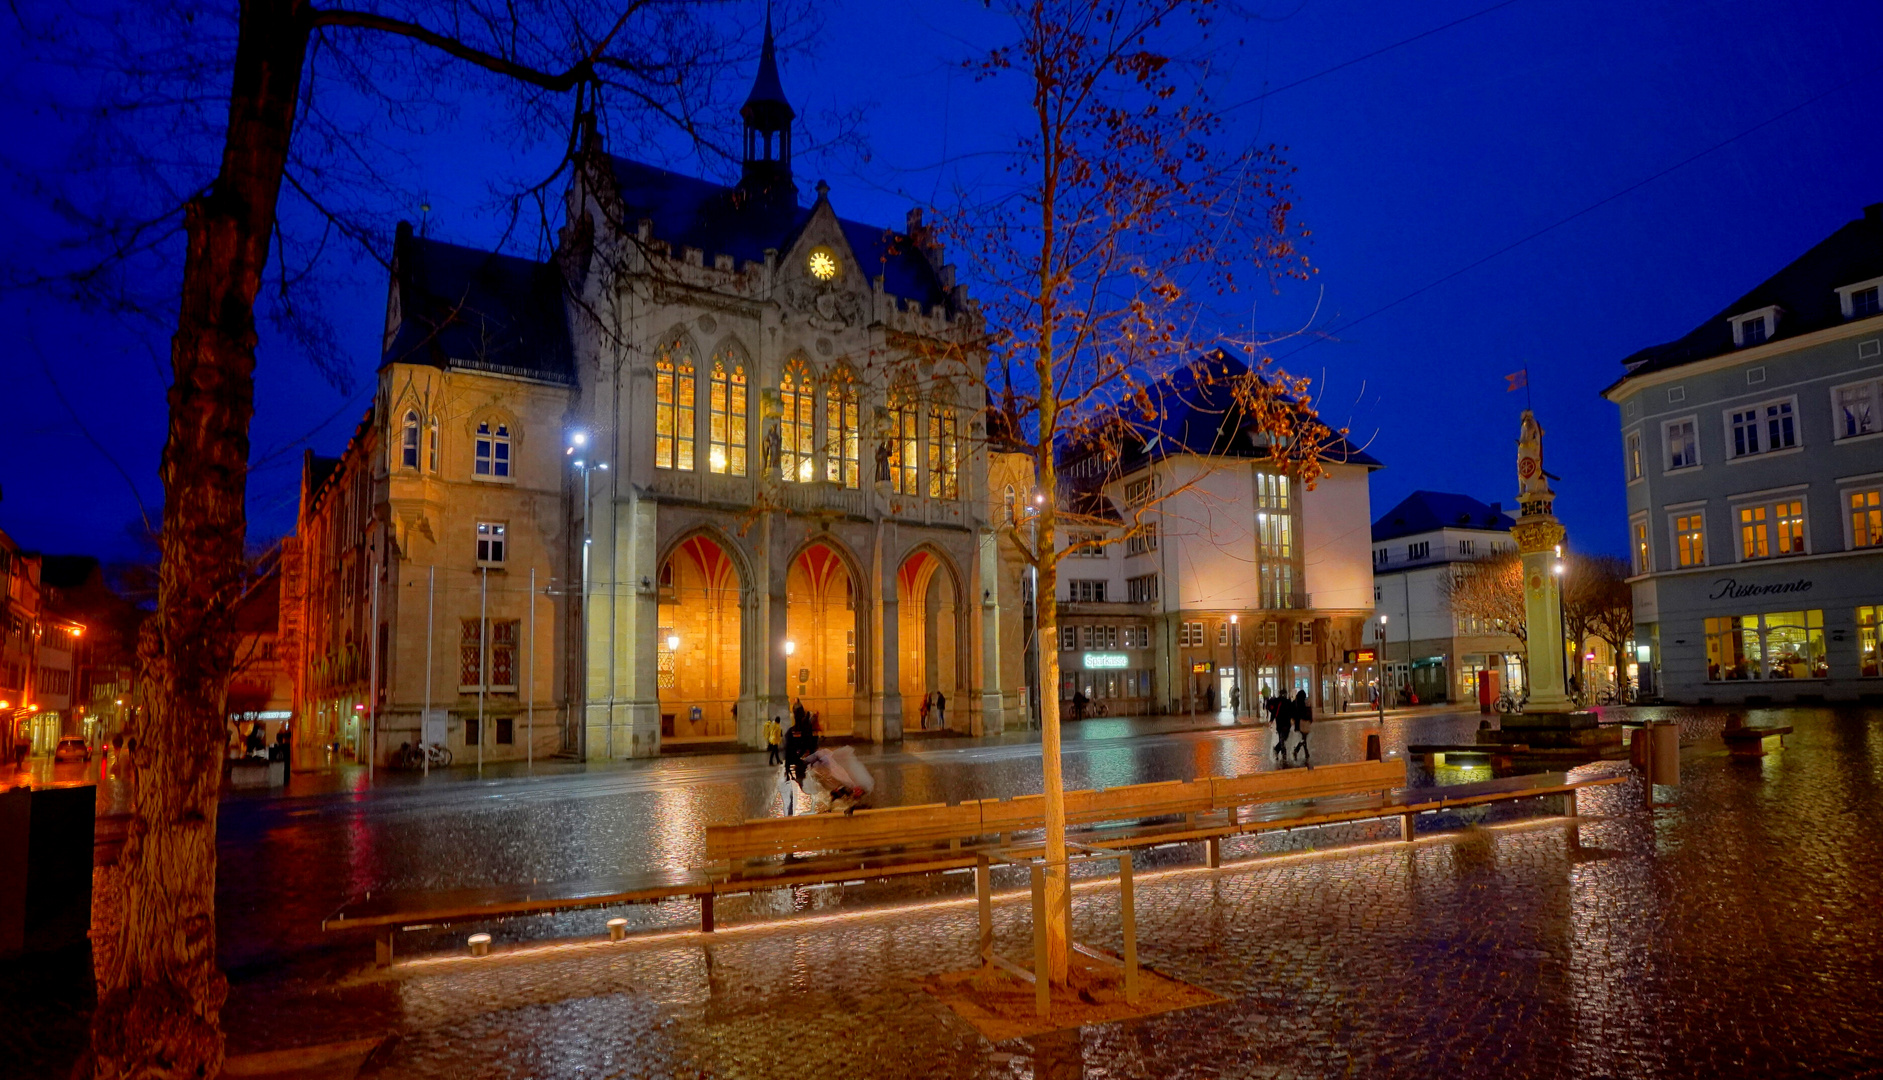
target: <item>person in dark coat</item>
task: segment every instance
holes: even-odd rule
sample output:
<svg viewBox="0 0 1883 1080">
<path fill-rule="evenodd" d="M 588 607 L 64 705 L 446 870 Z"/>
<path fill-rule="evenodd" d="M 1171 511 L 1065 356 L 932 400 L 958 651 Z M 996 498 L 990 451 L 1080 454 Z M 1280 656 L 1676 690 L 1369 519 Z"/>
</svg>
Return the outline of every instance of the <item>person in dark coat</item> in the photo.
<svg viewBox="0 0 1883 1080">
<path fill-rule="evenodd" d="M 1294 751 L 1294 756 L 1305 758 L 1307 754 L 1308 731 L 1312 721 L 1311 708 L 1305 690 L 1298 690 L 1290 709 L 1293 726 L 1300 734 L 1301 738 Z"/>
<path fill-rule="evenodd" d="M 794 780 L 802 787 L 806 773 L 805 759 L 817 749 L 818 740 L 811 727 L 808 717 L 799 717 L 786 734 L 784 746 L 784 765 L 787 777 Z"/>
<path fill-rule="evenodd" d="M 1276 731 L 1276 742 L 1273 755 L 1285 762 L 1287 758 L 1287 743 L 1293 727 L 1293 716 L 1289 701 L 1285 696 L 1279 695 L 1269 700 L 1267 706 L 1271 721 Z"/>
<path fill-rule="evenodd" d="M 934 711 L 937 721 L 937 730 L 946 730 L 945 710 L 946 706 L 946 698 L 939 689 L 934 692 Z"/>
</svg>

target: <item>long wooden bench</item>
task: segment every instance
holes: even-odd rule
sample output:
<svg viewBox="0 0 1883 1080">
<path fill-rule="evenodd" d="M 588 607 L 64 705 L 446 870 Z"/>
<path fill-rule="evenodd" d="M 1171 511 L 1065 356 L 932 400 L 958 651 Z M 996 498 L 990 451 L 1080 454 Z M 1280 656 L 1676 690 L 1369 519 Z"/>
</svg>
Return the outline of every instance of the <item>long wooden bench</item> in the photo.
<svg viewBox="0 0 1883 1080">
<path fill-rule="evenodd" d="M 979 852 L 998 847 L 1023 854 L 1043 844 L 1044 797 L 1032 796 L 762 819 L 706 827 L 707 867 L 596 881 L 371 897 L 352 903 L 321 925 L 327 931 L 373 929 L 379 964 L 391 962 L 394 933 L 465 922 L 687 898 L 701 901 L 701 930 L 714 930 L 714 897 L 781 888 L 935 873 L 976 867 Z M 1403 840 L 1412 840 L 1417 816 L 1504 801 L 1563 795 L 1571 815 L 1581 788 L 1623 782 L 1625 775 L 1575 779 L 1562 774 L 1515 777 L 1462 786 L 1406 789 L 1406 763 L 1399 759 L 1258 772 L 1240 777 L 1215 777 L 1066 792 L 1068 830 L 1077 841 L 1117 849 L 1201 842 L 1207 866 L 1219 866 L 1223 838 L 1398 816 Z"/>
<path fill-rule="evenodd" d="M 1793 727 L 1788 725 L 1749 726 L 1741 724 L 1736 726 L 1729 723 L 1722 732 L 1722 738 L 1729 750 L 1731 756 L 1741 758 L 1758 758 L 1766 755 L 1766 739 L 1777 738 L 1782 749 L 1785 737 L 1793 734 Z"/>
</svg>

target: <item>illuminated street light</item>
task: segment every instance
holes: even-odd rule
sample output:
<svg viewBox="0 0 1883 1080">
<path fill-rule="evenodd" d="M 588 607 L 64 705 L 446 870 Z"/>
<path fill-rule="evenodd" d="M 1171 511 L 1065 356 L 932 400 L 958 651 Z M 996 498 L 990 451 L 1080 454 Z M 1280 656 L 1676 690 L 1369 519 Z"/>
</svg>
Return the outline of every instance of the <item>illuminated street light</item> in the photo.
<svg viewBox="0 0 1883 1080">
<path fill-rule="evenodd" d="M 789 656 L 794 654 L 795 650 L 795 642 L 791 640 L 786 640 L 783 645 L 785 655 Z"/>
<path fill-rule="evenodd" d="M 676 634 L 671 634 L 665 639 L 669 652 L 676 652 L 680 643 L 680 637 Z"/>
</svg>

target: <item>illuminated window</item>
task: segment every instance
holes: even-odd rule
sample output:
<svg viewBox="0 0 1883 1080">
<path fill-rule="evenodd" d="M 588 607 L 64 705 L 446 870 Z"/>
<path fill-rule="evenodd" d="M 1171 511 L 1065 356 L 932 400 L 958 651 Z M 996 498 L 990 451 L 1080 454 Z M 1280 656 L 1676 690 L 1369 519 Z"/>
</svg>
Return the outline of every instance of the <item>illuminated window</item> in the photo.
<svg viewBox="0 0 1883 1080">
<path fill-rule="evenodd" d="M 1883 490 L 1871 489 L 1848 493 L 1851 527 L 1851 547 L 1858 548 L 1883 545 Z"/>
<path fill-rule="evenodd" d="M 1805 554 L 1803 502 L 1795 500 L 1776 504 L 1775 511 L 1777 553 L 1781 555 Z"/>
<path fill-rule="evenodd" d="M 403 467 L 411 469 L 418 469 L 420 458 L 421 429 L 420 419 L 416 411 L 408 411 L 404 417 L 401 439 L 401 459 Z"/>
<path fill-rule="evenodd" d="M 813 449 L 815 414 L 815 384 L 805 363 L 801 358 L 794 358 L 786 365 L 780 386 L 781 462 L 783 479 L 794 482 L 808 482 L 814 479 Z"/>
<path fill-rule="evenodd" d="M 1676 545 L 1679 565 L 1685 567 L 1705 565 L 1704 527 L 1702 514 L 1695 513 L 1688 515 L 1677 515 L 1675 521 Z"/>
<path fill-rule="evenodd" d="M 1634 551 L 1634 568 L 1636 573 L 1647 573 L 1651 568 L 1651 553 L 1647 522 L 1639 519 L 1632 524 Z"/>
<path fill-rule="evenodd" d="M 918 409 L 911 391 L 904 385 L 892 391 L 889 399 L 891 452 L 890 460 L 893 489 L 900 494 L 912 495 L 918 493 L 919 441 Z"/>
<path fill-rule="evenodd" d="M 657 468 L 691 471 L 694 467 L 695 367 L 691 356 L 680 344 L 670 344 L 661 348 L 656 357 L 656 439 L 655 464 Z"/>
<path fill-rule="evenodd" d="M 1860 664 L 1859 671 L 1862 677 L 1883 677 L 1883 660 L 1879 656 L 1879 614 L 1883 609 L 1875 606 L 1864 606 L 1856 609 Z"/>
<path fill-rule="evenodd" d="M 1642 479 L 1644 475 L 1644 468 L 1641 436 L 1639 432 L 1631 432 L 1626 436 L 1625 455 L 1627 478 L 1630 482 Z"/>
<path fill-rule="evenodd" d="M 827 384 L 825 429 L 826 443 L 826 479 L 845 488 L 858 489 L 860 481 L 859 446 L 859 397 L 855 378 L 847 369 L 838 367 Z"/>
<path fill-rule="evenodd" d="M 474 475 L 498 478 L 510 477 L 510 436 L 506 425 L 483 422 L 476 428 Z"/>
<path fill-rule="evenodd" d="M 1742 508 L 1739 513 L 1741 532 L 1741 559 L 1746 560 L 1770 557 L 1771 551 L 1767 508 L 1762 506 Z"/>
<path fill-rule="evenodd" d="M 714 473 L 736 476 L 746 476 L 746 452 L 747 382 L 745 368 L 732 357 L 722 354 L 714 358 L 710 378 L 709 407 L 709 470 Z"/>
<path fill-rule="evenodd" d="M 954 499 L 959 497 L 958 466 L 957 418 L 953 409 L 937 408 L 930 412 L 928 448 L 929 494 L 931 498 Z"/>
<path fill-rule="evenodd" d="M 1824 678 L 1829 675 L 1821 610 L 1812 610 L 1710 618 L 1704 620 L 1709 681 L 1801 679 Z"/>
</svg>

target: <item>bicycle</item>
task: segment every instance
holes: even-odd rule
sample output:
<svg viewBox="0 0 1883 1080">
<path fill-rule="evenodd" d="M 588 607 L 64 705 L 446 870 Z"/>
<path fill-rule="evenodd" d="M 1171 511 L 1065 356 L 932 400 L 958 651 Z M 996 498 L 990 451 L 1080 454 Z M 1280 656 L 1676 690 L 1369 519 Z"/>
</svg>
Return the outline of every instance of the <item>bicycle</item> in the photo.
<svg viewBox="0 0 1883 1080">
<path fill-rule="evenodd" d="M 1529 696 L 1527 691 L 1520 697 L 1513 697 L 1508 690 L 1501 692 L 1494 704 L 1494 709 L 1501 714 L 1522 713 Z"/>
<path fill-rule="evenodd" d="M 1611 706 L 1632 704 L 1634 700 L 1633 686 L 1620 686 L 1618 687 L 1606 687 L 1598 692 L 1596 699 L 1598 705 Z"/>
<path fill-rule="evenodd" d="M 398 753 L 397 764 L 400 768 L 419 769 L 426 767 L 448 767 L 452 761 L 452 754 L 448 748 L 438 744 L 424 744 L 420 747 L 413 747 L 408 744 L 402 744 Z"/>
</svg>

